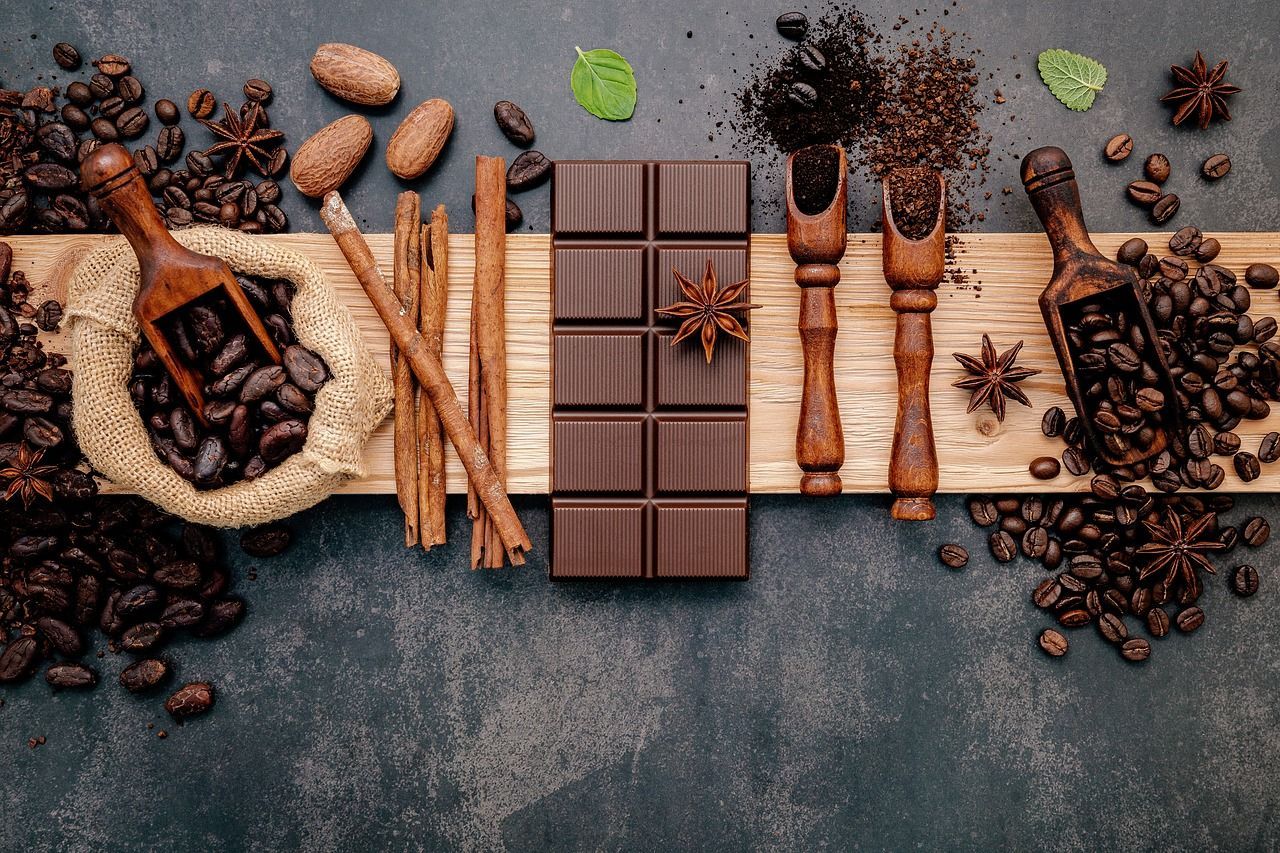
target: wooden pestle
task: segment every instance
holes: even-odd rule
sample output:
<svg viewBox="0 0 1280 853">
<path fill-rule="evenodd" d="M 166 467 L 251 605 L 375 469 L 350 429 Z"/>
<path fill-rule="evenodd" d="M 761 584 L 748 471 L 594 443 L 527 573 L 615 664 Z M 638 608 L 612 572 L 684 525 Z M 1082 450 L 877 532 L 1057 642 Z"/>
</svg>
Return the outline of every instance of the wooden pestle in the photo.
<svg viewBox="0 0 1280 853">
<path fill-rule="evenodd" d="M 914 521 L 931 520 L 936 515 L 932 497 L 939 485 L 937 456 L 930 411 L 929 392 L 930 373 L 934 352 L 930 315 L 937 305 L 936 289 L 945 272 L 945 232 L 946 186 L 944 177 L 935 171 L 939 204 L 937 214 L 929 234 L 914 240 L 902 235 L 895 222 L 890 183 L 892 174 L 883 178 L 882 250 L 884 278 L 892 289 L 891 306 L 896 316 L 894 355 L 898 379 L 897 417 L 888 474 L 889 486 L 895 497 L 891 512 L 893 519 Z"/>
<path fill-rule="evenodd" d="M 838 182 L 834 197 L 826 209 L 814 214 L 806 214 L 796 205 L 793 183 L 794 152 L 786 159 L 786 185 L 788 249 L 797 266 L 794 279 L 801 290 L 799 328 L 804 360 L 804 377 L 796 445 L 796 459 L 803 472 L 799 491 L 809 496 L 827 496 L 840 494 L 842 487 L 839 471 L 844 461 L 844 438 L 835 388 L 833 358 L 838 325 L 833 290 L 840 279 L 839 262 L 846 250 L 847 165 L 844 148 L 832 145 L 838 152 Z"/>
<path fill-rule="evenodd" d="M 1168 428 L 1176 426 L 1181 414 L 1178 405 L 1167 406 L 1165 426 L 1147 448 L 1132 446 L 1122 454 L 1113 453 L 1097 433 L 1092 415 L 1086 409 L 1062 311 L 1074 303 L 1104 298 L 1118 300 L 1135 325 L 1142 329 L 1147 341 L 1159 340 L 1134 268 L 1104 257 L 1094 245 L 1085 225 L 1078 188 L 1070 159 L 1062 149 L 1050 146 L 1033 150 L 1022 160 L 1021 177 L 1026 191 L 1048 237 L 1054 256 L 1053 277 L 1040 296 L 1039 304 L 1065 380 L 1066 388 L 1092 447 L 1112 465 L 1127 466 L 1156 455 L 1168 446 Z M 1177 392 L 1160 346 L 1152 349 L 1160 387 L 1167 401 L 1177 401 Z"/>
<path fill-rule="evenodd" d="M 195 252 L 179 244 L 167 230 L 132 156 L 122 145 L 112 143 L 100 147 L 88 155 L 80 166 L 82 184 L 128 241 L 139 261 L 140 283 L 132 308 L 141 330 L 181 392 L 194 418 L 207 427 L 202 390 L 204 381 L 196 367 L 181 360 L 159 325 L 163 318 L 217 289 L 225 290 L 231 306 L 267 356 L 278 365 L 281 361 L 279 350 L 224 260 Z"/>
</svg>

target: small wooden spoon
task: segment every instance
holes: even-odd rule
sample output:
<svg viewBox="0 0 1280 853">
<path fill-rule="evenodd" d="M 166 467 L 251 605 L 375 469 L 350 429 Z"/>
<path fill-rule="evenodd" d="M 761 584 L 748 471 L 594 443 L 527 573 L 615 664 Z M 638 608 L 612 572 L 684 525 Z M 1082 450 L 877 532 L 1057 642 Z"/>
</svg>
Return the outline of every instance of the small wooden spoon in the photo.
<svg viewBox="0 0 1280 853">
<path fill-rule="evenodd" d="M 225 289 L 232 305 L 267 356 L 278 365 L 282 361 L 278 349 L 224 260 L 194 252 L 179 244 L 166 229 L 143 179 L 127 149 L 115 143 L 98 147 L 81 164 L 81 182 L 128 241 L 138 258 L 142 281 L 132 309 L 142 331 L 178 387 L 193 415 L 207 426 L 203 408 L 202 379 L 195 367 L 182 361 L 158 325 L 167 316 L 216 289 Z"/>
<path fill-rule="evenodd" d="M 786 167 L 786 190 L 789 252 L 797 265 L 795 279 L 801 290 L 799 326 L 804 358 L 804 377 L 796 449 L 797 461 L 803 472 L 799 491 L 809 496 L 827 496 L 839 494 L 842 488 L 839 472 L 844 460 L 844 439 L 835 388 L 833 359 L 837 325 L 833 288 L 840 280 L 839 262 L 846 250 L 847 165 L 845 152 L 841 146 L 831 146 L 838 151 L 838 183 L 834 197 L 826 209 L 816 214 L 806 214 L 796 205 L 793 183 L 793 165 L 796 154 L 788 156 Z"/>
<path fill-rule="evenodd" d="M 890 187 L 891 174 L 883 179 L 882 248 L 884 278 L 893 291 L 890 304 L 896 315 L 896 327 L 894 355 L 898 379 L 897 418 L 888 475 L 889 485 L 896 498 L 891 511 L 894 520 L 932 520 L 936 515 L 932 498 L 938 487 L 939 477 L 936 448 L 931 419 L 929 395 L 930 372 L 934 353 L 930 315 L 938 303 L 935 291 L 944 274 L 946 184 L 942 174 L 935 172 L 939 204 L 932 230 L 920 239 L 909 239 L 899 231 L 895 222 Z"/>
</svg>

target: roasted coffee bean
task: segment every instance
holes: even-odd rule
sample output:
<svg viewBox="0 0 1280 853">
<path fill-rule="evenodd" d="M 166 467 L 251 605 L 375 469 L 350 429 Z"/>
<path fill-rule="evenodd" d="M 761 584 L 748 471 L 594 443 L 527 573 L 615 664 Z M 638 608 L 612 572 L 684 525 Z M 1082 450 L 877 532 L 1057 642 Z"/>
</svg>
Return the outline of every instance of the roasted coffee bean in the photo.
<svg viewBox="0 0 1280 853">
<path fill-rule="evenodd" d="M 1106 612 L 1099 615 L 1097 625 L 1100 633 L 1109 643 L 1123 643 L 1128 637 L 1128 631 L 1122 619 L 1113 613 Z"/>
<path fill-rule="evenodd" d="M 133 152 L 133 157 L 135 166 L 144 177 L 149 178 L 160 168 L 159 159 L 156 150 L 153 146 L 148 145 Z"/>
<path fill-rule="evenodd" d="M 1029 527 L 1022 537 L 1022 550 L 1025 556 L 1032 559 L 1041 559 L 1047 551 L 1049 540 L 1048 532 L 1042 527 Z"/>
<path fill-rule="evenodd" d="M 800 69 L 811 76 L 819 76 L 825 73 L 827 68 L 827 59 L 825 55 L 819 48 L 812 44 L 804 44 L 797 50 L 796 61 Z"/>
<path fill-rule="evenodd" d="M 175 125 L 163 127 L 160 131 L 156 143 L 157 156 L 163 163 L 172 163 L 181 155 L 185 142 L 184 132 L 180 126 Z"/>
<path fill-rule="evenodd" d="M 1055 437 L 1061 435 L 1066 422 L 1065 414 L 1060 407 L 1054 406 L 1047 409 L 1042 418 L 1041 425 L 1042 433 L 1047 437 Z"/>
<path fill-rule="evenodd" d="M 525 147 L 531 145 L 535 139 L 535 133 L 533 125 L 525 112 L 516 104 L 508 100 L 501 100 L 494 105 L 494 113 L 495 119 L 502 133 L 515 145 Z"/>
<path fill-rule="evenodd" d="M 1060 625 L 1069 628 L 1073 628 L 1080 627 L 1089 623 L 1093 617 L 1087 609 L 1076 607 L 1075 608 L 1063 610 L 1059 612 L 1057 618 Z"/>
<path fill-rule="evenodd" d="M 1158 184 L 1162 184 L 1170 178 L 1171 166 L 1167 157 L 1160 153 L 1154 153 L 1147 158 L 1144 164 L 1144 173 L 1148 179 Z"/>
<path fill-rule="evenodd" d="M 165 126 L 172 126 L 177 124 L 180 119 L 180 113 L 178 107 L 172 100 L 166 99 L 160 99 L 154 103 L 154 112 L 157 119 Z"/>
<path fill-rule="evenodd" d="M 1157 184 L 1150 181 L 1134 181 L 1127 186 L 1127 194 L 1132 201 L 1148 208 L 1154 205 L 1162 198 L 1162 192 Z"/>
<path fill-rule="evenodd" d="M 1197 261 L 1203 264 L 1207 264 L 1215 260 L 1220 253 L 1221 249 L 1221 243 L 1215 238 L 1206 238 L 1201 242 L 1200 246 L 1195 249 L 1194 256 Z"/>
<path fill-rule="evenodd" d="M 1214 436 L 1214 452 L 1219 455 L 1227 456 L 1231 456 L 1235 454 L 1239 451 L 1241 444 L 1239 436 L 1232 432 L 1221 432 Z"/>
<path fill-rule="evenodd" d="M 27 168 L 22 175 L 29 184 L 37 189 L 45 191 L 56 191 L 73 189 L 78 186 L 79 179 L 75 172 L 68 168 L 54 163 L 38 163 Z"/>
<path fill-rule="evenodd" d="M 1260 547 L 1269 539 L 1270 531 L 1269 523 L 1264 517 L 1254 516 L 1246 521 L 1241 530 L 1241 535 L 1245 543 L 1252 547 Z"/>
<path fill-rule="evenodd" d="M 1144 239 L 1134 237 L 1123 243 L 1117 252 L 1117 262 L 1136 267 L 1148 253 L 1148 244 Z"/>
<path fill-rule="evenodd" d="M 1186 226 L 1175 233 L 1169 240 L 1169 249 L 1179 256 L 1186 257 L 1193 255 L 1203 241 L 1202 231 L 1194 226 Z M 1184 262 L 1182 269 L 1184 276 L 1186 271 Z"/>
<path fill-rule="evenodd" d="M 802 12 L 785 12 L 777 18 L 775 24 L 777 31 L 786 38 L 796 41 L 802 40 L 808 32 L 809 22 L 806 16 Z"/>
<path fill-rule="evenodd" d="M 804 110 L 813 110 L 817 105 L 819 96 L 817 90 L 809 84 L 801 82 L 795 82 L 787 91 L 787 96 L 791 103 Z"/>
<path fill-rule="evenodd" d="M 1254 263 L 1247 267 L 1245 273 L 1245 281 L 1249 286 L 1260 289 L 1274 289 L 1280 281 L 1280 272 L 1273 265 L 1262 263 Z"/>
<path fill-rule="evenodd" d="M 1233 458 L 1233 463 L 1237 474 L 1243 482 L 1251 482 L 1259 477 L 1261 472 L 1258 458 L 1252 454 L 1247 452 L 1239 452 Z"/>
<path fill-rule="evenodd" d="M 1039 583 L 1033 592 L 1032 599 L 1036 606 L 1045 609 L 1052 607 L 1058 600 L 1062 592 L 1062 587 L 1052 578 L 1046 578 Z"/>
<path fill-rule="evenodd" d="M 115 120 L 117 129 L 120 135 L 129 139 L 135 138 L 145 131 L 149 123 L 149 118 L 142 108 L 134 106 L 122 111 Z"/>
<path fill-rule="evenodd" d="M 1256 593 L 1259 587 L 1259 574 L 1253 566 L 1245 564 L 1235 568 L 1231 578 L 1231 586 L 1234 592 L 1243 597 L 1249 597 Z"/>
<path fill-rule="evenodd" d="M 211 91 L 202 88 L 192 92 L 187 101 L 187 109 L 192 117 L 198 119 L 207 119 L 211 117 L 216 109 L 217 104 L 216 99 Z"/>
<path fill-rule="evenodd" d="M 124 630 L 119 639 L 120 648 L 130 652 L 144 652 L 156 647 L 164 637 L 164 628 L 157 622 L 142 622 Z"/>
<path fill-rule="evenodd" d="M 141 102 L 144 92 L 142 85 L 138 79 L 131 75 L 127 75 L 116 81 L 116 92 L 126 105 L 134 105 Z"/>
<path fill-rule="evenodd" d="M 999 513 L 995 503 L 990 498 L 981 497 L 968 500 L 968 508 L 971 518 L 976 525 L 986 527 L 996 523 L 999 519 Z M 1277 443 L 1280 447 L 1280 433 L 1277 433 Z"/>
<path fill-rule="evenodd" d="M 1152 607 L 1147 613 L 1146 618 L 1149 632 L 1155 637 L 1160 638 L 1167 636 L 1170 629 L 1170 620 L 1166 611 L 1160 607 Z"/>
<path fill-rule="evenodd" d="M 1062 453 L 1061 458 L 1064 467 L 1072 474 L 1076 476 L 1081 476 L 1089 472 L 1091 466 L 1083 451 L 1076 447 L 1069 447 Z"/>
<path fill-rule="evenodd" d="M 111 120 L 100 117 L 95 119 L 91 123 L 90 128 L 94 136 L 103 143 L 109 143 L 119 141 L 120 135 L 117 127 Z"/>
<path fill-rule="evenodd" d="M 68 85 L 65 93 L 71 104 L 82 109 L 90 106 L 93 102 L 96 96 L 89 85 L 81 81 L 75 81 Z"/>
<path fill-rule="evenodd" d="M 72 104 L 66 104 L 61 108 L 60 115 L 63 122 L 72 129 L 78 131 L 83 131 L 89 128 L 91 121 L 90 116 L 81 108 Z M 74 154 L 78 155 L 78 149 Z"/>
<path fill-rule="evenodd" d="M 1001 518 L 999 528 L 1018 538 L 1024 533 L 1028 526 L 1027 522 L 1019 515 L 1008 515 Z"/>
<path fill-rule="evenodd" d="M 1121 655 L 1127 660 L 1133 662 L 1141 662 L 1146 660 L 1151 655 L 1151 647 L 1147 640 L 1140 638 L 1133 638 L 1125 641 L 1121 646 Z"/>
<path fill-rule="evenodd" d="M 247 80 L 243 88 L 243 93 L 248 100 L 262 104 L 268 102 L 272 95 L 272 88 L 268 82 L 264 80 L 255 78 Z"/>
<path fill-rule="evenodd" d="M 153 658 L 147 658 L 138 661 L 125 668 L 120 674 L 119 679 L 120 684 L 131 693 L 140 693 L 156 687 L 169 676 L 169 665 L 164 660 Z"/>
<path fill-rule="evenodd" d="M 1205 618 L 1203 611 L 1197 606 L 1190 606 L 1179 612 L 1175 618 L 1175 622 L 1178 629 L 1185 633 L 1189 633 L 1194 631 L 1203 625 Z"/>
<path fill-rule="evenodd" d="M 956 544 L 945 544 L 938 550 L 938 555 L 941 562 L 946 566 L 953 569 L 960 569 L 967 565 L 969 557 L 967 550 L 961 546 Z"/>
<path fill-rule="evenodd" d="M 1051 629 L 1046 629 L 1040 634 L 1038 642 L 1041 648 L 1049 655 L 1055 657 L 1060 657 L 1066 654 L 1068 650 L 1068 641 L 1066 637 L 1058 631 Z"/>
<path fill-rule="evenodd" d="M 114 78 L 128 74 L 131 66 L 129 60 L 122 56 L 115 54 L 107 54 L 92 63 L 101 73 Z"/>
<path fill-rule="evenodd" d="M 1231 169 L 1231 161 L 1228 155 L 1219 153 L 1212 155 L 1203 162 L 1202 169 L 1202 173 L 1204 177 L 1210 180 L 1217 180 L 1227 175 Z"/>
<path fill-rule="evenodd" d="M 1261 438 L 1259 449 L 1257 454 L 1261 462 L 1270 464 L 1280 459 L 1280 432 L 1269 432 Z"/>
<path fill-rule="evenodd" d="M 1170 193 L 1161 196 L 1153 205 L 1151 213 L 1152 221 L 1158 225 L 1165 224 L 1175 216 L 1180 206 L 1180 199 L 1176 194 Z"/>
<path fill-rule="evenodd" d="M 208 712 L 214 706 L 214 691 L 212 685 L 206 682 L 191 682 L 184 685 L 169 697 L 164 704 L 165 710 L 176 720 L 180 722 L 190 717 Z"/>
<path fill-rule="evenodd" d="M 100 73 L 95 73 L 91 77 L 88 87 L 93 97 L 99 99 L 104 99 L 112 95 L 115 89 L 115 82 L 110 76 Z"/>
<path fill-rule="evenodd" d="M 66 70 L 76 70 L 81 64 L 81 56 L 77 49 L 69 43 L 63 42 L 59 42 L 53 46 L 53 57 L 56 64 L 60 67 Z"/>
<path fill-rule="evenodd" d="M 1059 475 L 1061 466 L 1057 458 L 1049 456 L 1043 456 L 1035 459 L 1029 464 L 1029 472 L 1034 478 L 1042 480 L 1048 480 L 1053 479 Z"/>
<path fill-rule="evenodd" d="M 1109 138 L 1104 147 L 1104 157 L 1111 162 L 1119 162 L 1124 160 L 1131 154 L 1134 144 L 1130 134 L 1122 133 Z"/>
<path fill-rule="evenodd" d="M 69 162 L 75 159 L 78 140 L 68 125 L 58 122 L 52 122 L 41 126 L 35 134 L 40 148 L 56 159 Z"/>
<path fill-rule="evenodd" d="M 62 662 L 50 666 L 45 672 L 46 682 L 55 689 L 85 689 L 93 687 L 97 681 L 97 675 L 95 671 L 81 664 L 70 662 Z"/>
<path fill-rule="evenodd" d="M 517 192 L 533 188 L 540 185 L 550 177 L 552 162 L 540 152 L 535 150 L 524 151 L 513 160 L 507 171 L 506 178 L 508 190 Z"/>
<path fill-rule="evenodd" d="M 215 165 L 211 157 L 205 153 L 200 151 L 191 151 L 187 156 L 185 161 L 188 170 L 195 176 L 199 178 L 204 178 L 214 173 Z"/>
</svg>

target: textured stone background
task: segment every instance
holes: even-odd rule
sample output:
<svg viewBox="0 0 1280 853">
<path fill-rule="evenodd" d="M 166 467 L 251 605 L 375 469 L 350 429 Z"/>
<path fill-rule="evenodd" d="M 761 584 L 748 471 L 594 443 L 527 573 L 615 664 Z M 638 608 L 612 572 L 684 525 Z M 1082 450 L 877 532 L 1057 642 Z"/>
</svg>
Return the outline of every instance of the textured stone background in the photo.
<svg viewBox="0 0 1280 853">
<path fill-rule="evenodd" d="M 337 498 L 295 520 L 298 545 L 245 581 L 249 561 L 233 553 L 251 614 L 232 636 L 175 648 L 181 677 L 214 679 L 220 695 L 215 714 L 175 729 L 153 699 L 136 700 L 110 684 L 89 695 L 51 695 L 41 682 L 5 692 L 0 717 L 0 846 L 12 849 L 651 849 L 834 848 L 1274 849 L 1280 842 L 1277 820 L 1276 656 L 1274 545 L 1246 556 L 1263 571 L 1260 595 L 1240 602 L 1216 579 L 1204 597 L 1209 621 L 1195 637 L 1168 637 L 1145 666 L 1129 667 L 1089 631 L 1075 634 L 1066 660 L 1047 660 L 1033 644 L 1045 620 L 1028 602 L 1037 568 L 993 565 L 956 496 L 940 500 L 940 521 L 920 528 L 891 524 L 885 499 L 756 498 L 752 512 L 753 580 L 743 585 L 551 586 L 540 550 L 522 572 L 470 574 L 458 546 L 426 556 L 403 551 L 392 498 Z M 8 0 L 0 10 L 0 85 L 20 86 L 51 69 L 50 44 L 69 39 L 89 57 L 111 50 L 131 56 L 152 98 L 182 98 L 198 84 L 236 98 L 246 76 L 266 76 L 278 91 L 271 115 L 293 143 L 347 110 L 311 82 L 305 65 L 317 42 L 356 41 L 393 59 L 405 80 L 400 100 L 373 118 L 380 148 L 406 108 L 431 95 L 454 102 L 459 128 L 434 174 L 414 185 L 467 229 L 473 152 L 513 153 L 489 118 L 493 101 L 510 96 L 536 118 L 540 148 L 552 157 L 731 157 L 733 133 L 715 126 L 756 55 L 780 49 L 771 21 L 783 8 L 756 0 L 717 5 L 666 1 L 630 4 L 277 2 L 194 3 Z M 1100 230 L 1143 229 L 1145 220 L 1121 199 L 1120 187 L 1139 166 L 1107 169 L 1096 152 L 1119 129 L 1171 155 L 1185 211 L 1208 230 L 1277 228 L 1277 6 L 1263 0 L 1210 10 L 1195 2 L 967 2 L 923 13 L 970 34 L 1010 102 L 983 117 L 998 152 L 988 229 L 1036 230 L 1021 190 L 1002 200 L 999 187 L 1016 183 L 1016 158 L 1034 144 L 1059 143 L 1075 155 L 1091 225 Z M 1189 61 L 1195 48 L 1233 60 L 1237 121 L 1204 134 L 1174 130 L 1157 103 L 1170 61 Z M 574 47 L 615 46 L 635 64 L 641 103 L 631 123 L 600 123 L 574 105 L 566 84 Z M 1092 112 L 1072 115 L 1041 90 L 1033 56 L 1049 45 L 1087 51 L 1107 63 L 1112 79 Z M 398 185 L 371 156 L 346 195 L 370 228 L 387 230 Z M 1206 154 L 1230 151 L 1236 171 L 1212 188 L 1192 176 Z M 954 539 L 977 555 L 963 574 L 940 569 L 932 550 Z M 517 501 L 535 543 L 548 541 L 545 500 Z M 547 229 L 546 189 L 519 197 L 533 230 Z M 855 189 L 852 221 L 865 229 L 875 218 L 871 190 Z M 296 230 L 321 230 L 312 208 L 293 196 L 287 206 Z M 759 164 L 756 200 L 777 198 L 776 163 Z M 756 230 L 783 230 L 776 205 L 757 204 Z M 1277 499 L 1248 498 L 1232 517 L 1278 512 Z M 896 4 L 866 2 L 865 12 L 892 19 Z M 450 535 L 461 542 L 466 530 L 455 502 Z M 144 727 L 151 720 L 172 731 L 162 742 Z M 42 733 L 49 743 L 29 752 L 26 739 Z"/>
</svg>

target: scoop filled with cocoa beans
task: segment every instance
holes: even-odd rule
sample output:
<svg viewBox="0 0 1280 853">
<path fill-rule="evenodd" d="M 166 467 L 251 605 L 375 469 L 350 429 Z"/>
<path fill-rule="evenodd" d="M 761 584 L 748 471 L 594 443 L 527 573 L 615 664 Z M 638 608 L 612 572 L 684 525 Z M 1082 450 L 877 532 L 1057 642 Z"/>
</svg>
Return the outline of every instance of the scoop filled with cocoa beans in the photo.
<svg viewBox="0 0 1280 853">
<path fill-rule="evenodd" d="M 290 310 L 294 287 L 288 281 L 236 276 L 282 353 L 283 363 L 277 366 L 261 351 L 223 295 L 215 293 L 183 308 L 168 320 L 167 334 L 182 358 L 203 373 L 205 402 L 202 413 L 189 410 L 175 384 L 145 340 L 136 354 L 129 392 L 147 427 L 155 453 L 185 479 L 201 489 L 219 488 L 244 479 L 254 480 L 300 450 L 305 443 L 316 394 L 330 375 L 324 360 L 295 340 Z"/>
</svg>

